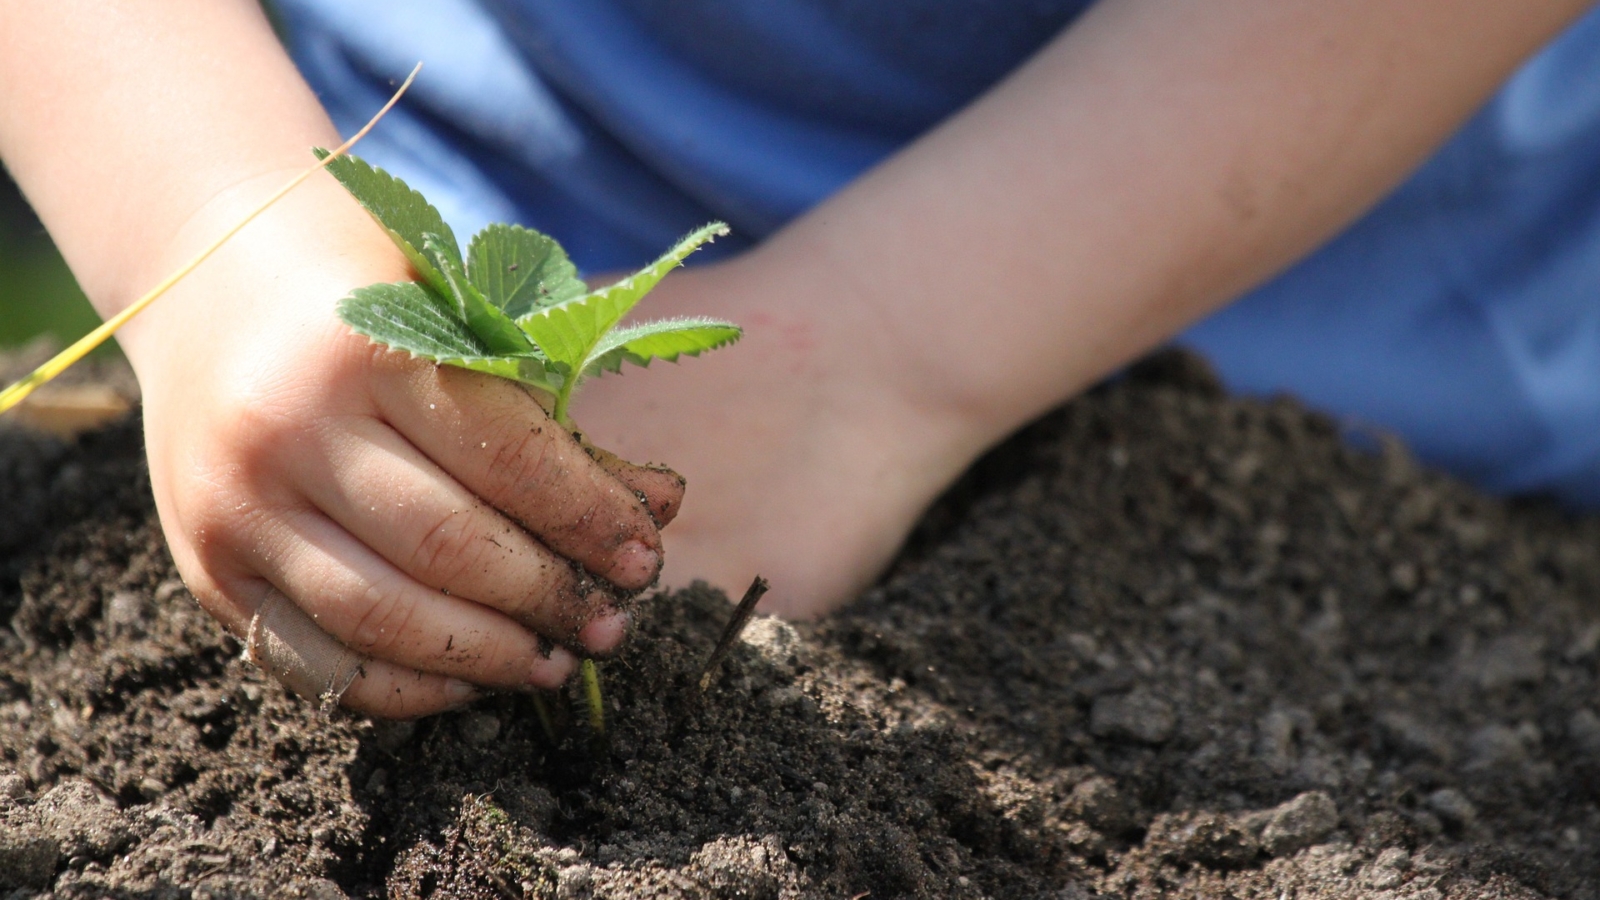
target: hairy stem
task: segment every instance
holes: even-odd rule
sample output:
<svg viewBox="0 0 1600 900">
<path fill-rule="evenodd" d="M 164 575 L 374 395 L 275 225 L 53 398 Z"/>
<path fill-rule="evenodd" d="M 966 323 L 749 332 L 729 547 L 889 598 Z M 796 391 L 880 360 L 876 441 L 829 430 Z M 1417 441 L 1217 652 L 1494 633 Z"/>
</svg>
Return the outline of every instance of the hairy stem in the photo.
<svg viewBox="0 0 1600 900">
<path fill-rule="evenodd" d="M 591 727 L 596 736 L 603 736 L 606 732 L 603 698 L 597 666 L 593 659 L 586 658 L 581 661 L 580 667 Z"/>
<path fill-rule="evenodd" d="M 556 422 L 568 430 L 572 430 L 572 423 L 568 413 L 568 408 L 574 380 L 562 386 L 561 390 L 556 394 L 552 415 Z"/>
</svg>

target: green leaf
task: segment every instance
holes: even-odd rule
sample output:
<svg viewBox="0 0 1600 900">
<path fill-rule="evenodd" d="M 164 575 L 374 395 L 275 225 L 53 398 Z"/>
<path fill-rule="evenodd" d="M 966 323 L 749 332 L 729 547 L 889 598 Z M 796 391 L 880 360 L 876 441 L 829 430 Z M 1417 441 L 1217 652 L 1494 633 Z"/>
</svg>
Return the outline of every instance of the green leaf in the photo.
<svg viewBox="0 0 1600 900">
<path fill-rule="evenodd" d="M 706 226 L 680 240 L 674 247 L 647 267 L 615 284 L 575 299 L 536 310 L 517 319 L 517 323 L 530 336 L 551 362 L 568 377 L 575 377 L 584 371 L 594 349 L 605 335 L 669 272 L 700 246 L 728 232 L 727 225 L 717 222 Z"/>
<path fill-rule="evenodd" d="M 427 283 L 441 294 L 449 294 L 449 288 L 438 268 L 424 253 L 425 234 L 439 235 L 441 252 L 461 265 L 461 253 L 453 233 L 436 208 L 400 179 L 353 156 L 345 155 L 328 164 L 327 169 L 381 225 Z M 312 148 L 319 160 L 329 155 L 329 150 Z"/>
<path fill-rule="evenodd" d="M 695 317 L 648 322 L 612 331 L 594 349 L 584 370 L 586 376 L 596 376 L 605 371 L 619 372 L 624 361 L 646 367 L 653 358 L 674 362 L 682 355 L 696 356 L 703 352 L 731 344 L 742 336 L 742 329 L 728 321 Z"/>
<path fill-rule="evenodd" d="M 338 310 L 341 319 L 355 331 L 375 341 L 418 357 L 511 379 L 526 383 L 554 394 L 561 385 L 537 355 L 515 356 L 496 354 L 463 322 L 456 317 L 449 301 L 418 282 L 376 283 L 357 289 L 341 301 Z"/>
<path fill-rule="evenodd" d="M 467 273 L 470 281 L 488 301 L 514 319 L 540 308 L 572 300 L 588 293 L 588 287 L 578 278 L 576 269 L 561 246 L 554 239 L 539 232 L 516 225 L 497 223 L 486 227 L 473 237 L 468 249 Z"/>
<path fill-rule="evenodd" d="M 441 237 L 427 232 L 423 237 L 423 252 L 439 271 L 447 286 L 459 317 L 482 342 L 487 348 L 497 355 L 526 355 L 536 350 L 528 338 L 504 312 L 489 303 L 480 292 L 468 282 L 458 260 L 449 256 Z"/>
</svg>

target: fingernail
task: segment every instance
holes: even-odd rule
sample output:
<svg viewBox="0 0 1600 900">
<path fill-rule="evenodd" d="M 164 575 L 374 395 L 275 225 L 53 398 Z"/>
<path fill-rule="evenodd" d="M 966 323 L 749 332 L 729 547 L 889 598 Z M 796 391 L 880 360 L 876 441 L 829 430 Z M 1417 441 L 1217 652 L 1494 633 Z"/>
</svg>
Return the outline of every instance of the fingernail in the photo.
<svg viewBox="0 0 1600 900">
<path fill-rule="evenodd" d="M 661 555 L 641 541 L 633 540 L 624 544 L 616 554 L 609 579 L 614 583 L 624 587 L 641 587 L 650 584 L 657 576 L 661 567 Z"/>
<path fill-rule="evenodd" d="M 622 642 L 631 623 L 631 617 L 628 613 L 617 610 L 613 610 L 597 617 L 582 628 L 578 635 L 578 642 L 592 653 L 603 654 L 611 652 Z"/>
<path fill-rule="evenodd" d="M 536 660 L 529 675 L 528 684 L 537 688 L 552 689 L 559 687 L 568 679 L 577 665 L 577 657 L 568 650 L 558 646 L 551 650 L 547 656 Z"/>
<path fill-rule="evenodd" d="M 445 696 L 454 708 L 471 702 L 477 698 L 479 694 L 478 688 L 467 682 L 452 678 L 447 678 L 444 687 Z"/>
</svg>

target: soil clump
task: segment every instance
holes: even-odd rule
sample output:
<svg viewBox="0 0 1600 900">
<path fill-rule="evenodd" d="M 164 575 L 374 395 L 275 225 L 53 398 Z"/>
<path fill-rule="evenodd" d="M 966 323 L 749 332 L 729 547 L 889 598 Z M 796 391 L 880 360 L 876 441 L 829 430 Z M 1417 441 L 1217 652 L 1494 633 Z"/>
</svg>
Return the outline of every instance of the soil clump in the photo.
<svg viewBox="0 0 1600 900">
<path fill-rule="evenodd" d="M 0 425 L 0 691 L 0 897 L 1064 898 L 1181 896 L 1412 899 L 1600 896 L 1600 522 L 1490 498 L 1417 466 L 1392 442 L 1357 450 L 1334 423 L 1291 402 L 1227 398 L 1192 357 L 1165 353 L 1041 420 L 986 457 L 928 515 L 887 577 L 843 613 L 814 626 L 757 618 L 702 695 L 698 674 L 730 610 L 721 593 L 701 587 L 648 599 L 626 650 L 604 667 L 612 733 L 597 746 L 574 709 L 561 742 L 547 740 L 528 697 L 495 695 L 465 710 L 409 724 L 321 715 L 240 660 L 240 646 L 200 611 L 177 577 L 154 520 L 136 420 L 65 442 Z"/>
</svg>

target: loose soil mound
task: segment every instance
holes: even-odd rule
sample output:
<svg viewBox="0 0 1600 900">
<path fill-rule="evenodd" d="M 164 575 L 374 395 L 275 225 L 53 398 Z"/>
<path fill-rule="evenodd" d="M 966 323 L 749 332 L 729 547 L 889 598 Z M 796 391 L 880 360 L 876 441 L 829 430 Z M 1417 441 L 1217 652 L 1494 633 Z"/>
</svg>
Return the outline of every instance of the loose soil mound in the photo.
<svg viewBox="0 0 1600 900">
<path fill-rule="evenodd" d="M 1595 670 L 1600 649 L 1600 523 L 1495 501 L 1412 465 L 1398 449 L 1351 450 L 1331 423 L 1290 403 L 1229 400 L 1185 357 L 1166 356 L 1052 414 L 992 454 L 933 510 L 887 579 L 844 614 L 813 628 L 757 619 L 702 697 L 697 672 L 729 611 L 721 594 L 699 588 L 647 601 L 636 640 L 606 670 L 613 729 L 604 747 L 573 723 L 558 744 L 545 739 L 529 699 L 508 695 L 414 724 L 324 716 L 262 678 L 184 591 L 158 536 L 133 422 L 67 444 L 0 429 L 0 658 L 0 888 L 63 897 L 969 897 L 1218 896 L 1284 898 L 1600 896 L 1600 730 Z"/>
</svg>

